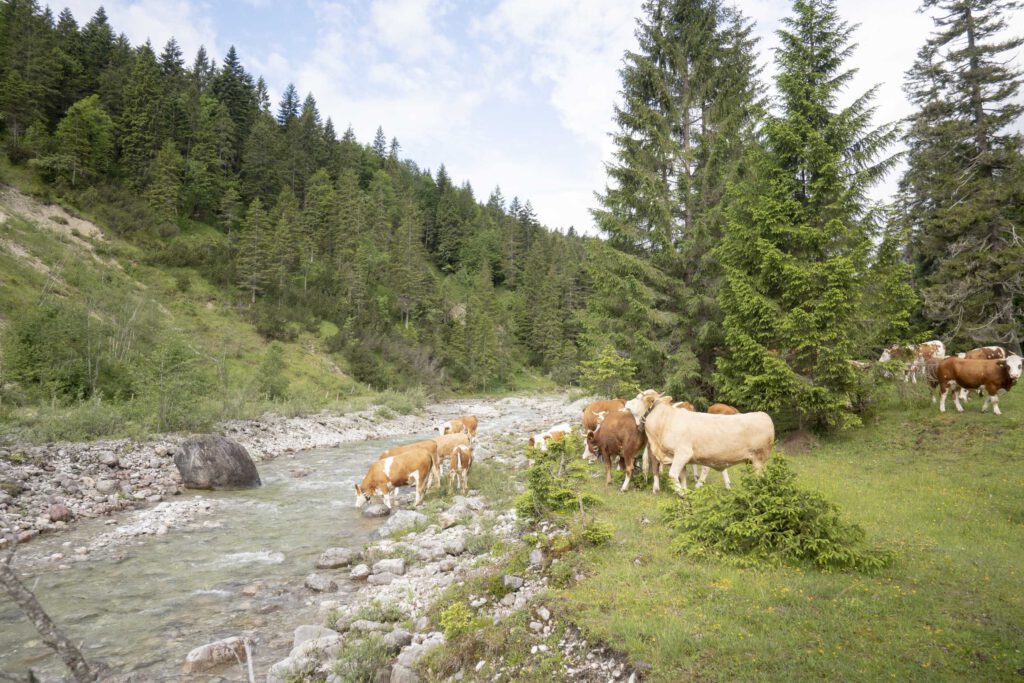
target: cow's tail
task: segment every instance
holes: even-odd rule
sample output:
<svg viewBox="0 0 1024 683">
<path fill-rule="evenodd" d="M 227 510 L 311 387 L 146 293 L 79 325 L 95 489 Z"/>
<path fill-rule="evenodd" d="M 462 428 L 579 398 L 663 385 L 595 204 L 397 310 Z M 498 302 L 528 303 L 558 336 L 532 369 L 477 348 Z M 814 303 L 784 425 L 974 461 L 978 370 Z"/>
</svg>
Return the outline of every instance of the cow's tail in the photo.
<svg viewBox="0 0 1024 683">
<path fill-rule="evenodd" d="M 645 444 L 644 449 L 642 455 L 642 468 L 645 478 L 651 476 L 651 465 L 649 451 L 649 445 Z"/>
</svg>

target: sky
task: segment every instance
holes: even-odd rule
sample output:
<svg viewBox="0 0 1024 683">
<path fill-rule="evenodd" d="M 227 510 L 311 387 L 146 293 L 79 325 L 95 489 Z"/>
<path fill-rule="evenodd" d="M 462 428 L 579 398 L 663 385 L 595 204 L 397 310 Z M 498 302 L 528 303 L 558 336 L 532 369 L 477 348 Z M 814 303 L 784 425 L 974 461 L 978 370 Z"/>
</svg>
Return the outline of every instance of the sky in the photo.
<svg viewBox="0 0 1024 683">
<path fill-rule="evenodd" d="M 188 0 L 57 0 L 52 6 L 55 12 L 67 5 L 82 25 L 102 3 L 115 30 L 126 34 L 135 45 L 149 39 L 157 50 L 173 35 L 183 47 L 189 64 L 200 44 L 219 59 L 234 44 L 247 71 L 266 78 L 275 108 L 284 87 L 293 82 L 302 97 L 312 91 L 324 118 L 331 117 L 340 135 L 350 124 L 361 142 L 371 142 L 378 126 L 401 143 L 401 156 L 435 171 L 442 163 L 456 183 L 469 182 L 482 202 L 497 185 L 506 199 L 530 200 L 541 223 L 556 229 L 595 233 L 590 213 L 606 183 L 605 163 L 612 160 L 613 105 L 618 101 L 623 52 L 636 48 L 634 32 L 642 0 L 295 0 L 291 2 Z M 912 112 L 902 90 L 903 76 L 933 27 L 930 17 L 916 13 L 918 0 L 837 0 L 841 18 L 859 27 L 852 37 L 858 46 L 847 65 L 859 71 L 847 90 L 847 101 L 878 84 L 876 124 L 897 120 Z M 733 4 L 755 22 L 766 81 L 774 74 L 773 54 L 781 19 L 790 14 L 790 0 L 733 0 Z M 1008 34 L 1024 35 L 1024 10 L 1009 16 Z M 898 170 L 876 189 L 876 199 L 884 199 L 895 191 Z M 1024 66 L 1024 54 L 1014 55 L 1015 64 Z"/>
</svg>

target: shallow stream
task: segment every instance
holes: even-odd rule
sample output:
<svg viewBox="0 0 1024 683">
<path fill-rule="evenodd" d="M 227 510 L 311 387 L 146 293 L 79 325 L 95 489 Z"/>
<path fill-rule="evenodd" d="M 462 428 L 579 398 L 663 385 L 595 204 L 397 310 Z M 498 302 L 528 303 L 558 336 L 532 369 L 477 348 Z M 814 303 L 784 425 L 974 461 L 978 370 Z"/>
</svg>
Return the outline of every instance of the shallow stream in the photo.
<svg viewBox="0 0 1024 683">
<path fill-rule="evenodd" d="M 168 499 L 172 506 L 188 501 L 211 504 L 184 528 L 171 528 L 167 533 L 136 536 L 124 543 L 97 543 L 97 539 L 131 523 L 147 511 L 136 511 L 80 522 L 67 532 L 41 537 L 18 552 L 15 564 L 22 579 L 32 588 L 50 615 L 81 648 L 89 662 L 103 663 L 140 681 L 247 681 L 241 666 L 216 676 L 183 675 L 180 668 L 191 648 L 229 636 L 252 636 L 257 680 L 262 680 L 268 667 L 289 654 L 292 628 L 303 623 L 317 623 L 316 602 L 327 599 L 344 599 L 344 594 L 315 596 L 301 586 L 323 549 L 334 546 L 360 547 L 385 520 L 363 518 L 353 506 L 353 486 L 383 449 L 435 434 L 424 433 L 383 440 L 348 443 L 337 449 L 309 451 L 257 464 L 264 486 L 244 491 L 188 493 Z M 0 594 L 0 672 L 21 677 L 31 667 L 43 681 L 63 680 L 66 670 L 11 601 Z M 540 418 L 535 406 L 504 407 L 481 418 L 481 432 L 507 431 Z M 86 560 L 71 561 L 80 547 L 93 547 Z M 40 561 L 60 552 L 64 559 Z"/>
</svg>

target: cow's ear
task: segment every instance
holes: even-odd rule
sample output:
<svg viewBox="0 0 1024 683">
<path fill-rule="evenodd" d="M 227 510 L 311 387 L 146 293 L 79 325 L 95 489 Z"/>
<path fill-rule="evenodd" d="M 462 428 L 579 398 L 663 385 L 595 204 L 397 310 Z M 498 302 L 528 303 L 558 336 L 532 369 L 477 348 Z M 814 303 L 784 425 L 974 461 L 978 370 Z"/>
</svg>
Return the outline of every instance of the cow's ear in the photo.
<svg viewBox="0 0 1024 683">
<path fill-rule="evenodd" d="M 360 488 L 358 484 L 354 484 L 354 487 L 357 494 L 358 495 L 361 493 Z"/>
<path fill-rule="evenodd" d="M 1007 363 L 1005 359 L 1000 359 L 1002 360 L 997 360 L 997 365 L 1001 367 L 1006 367 Z"/>
</svg>

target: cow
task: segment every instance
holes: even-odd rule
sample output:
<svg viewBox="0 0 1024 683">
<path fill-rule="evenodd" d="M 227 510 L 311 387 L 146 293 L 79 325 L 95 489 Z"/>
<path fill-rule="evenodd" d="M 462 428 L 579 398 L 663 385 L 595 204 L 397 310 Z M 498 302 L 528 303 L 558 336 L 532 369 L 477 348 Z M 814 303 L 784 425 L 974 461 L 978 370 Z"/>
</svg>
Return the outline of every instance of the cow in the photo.
<svg viewBox="0 0 1024 683">
<path fill-rule="evenodd" d="M 466 495 L 468 488 L 468 474 L 473 462 L 473 448 L 467 444 L 460 444 L 453 447 L 450 456 L 450 465 L 448 491 L 451 495 L 456 478 L 461 485 L 462 495 Z"/>
<path fill-rule="evenodd" d="M 406 485 L 416 485 L 416 497 L 414 506 L 418 506 L 422 500 L 425 486 L 434 472 L 434 462 L 430 450 L 426 448 L 406 450 L 399 454 L 385 457 L 373 463 L 361 483 L 355 485 L 356 495 L 356 507 L 361 507 L 374 496 L 381 496 L 389 510 L 393 508 L 391 494 L 395 488 Z"/>
<path fill-rule="evenodd" d="M 631 413 L 624 408 L 607 414 L 596 428 L 587 432 L 586 439 L 591 451 L 604 460 L 606 472 L 606 486 L 612 483 L 611 467 L 614 458 L 620 458 L 625 466 L 625 478 L 620 490 L 624 492 L 628 489 L 634 470 L 634 465 L 637 454 L 644 448 L 646 441 Z"/>
<path fill-rule="evenodd" d="M 547 452 L 547 444 L 551 442 L 561 441 L 566 436 L 571 433 L 572 429 L 568 423 L 563 423 L 550 428 L 546 431 L 529 437 L 528 444 L 531 448 L 537 448 L 543 452 Z"/>
<path fill-rule="evenodd" d="M 946 352 L 944 342 L 937 340 L 933 340 L 917 345 L 896 345 L 886 348 L 877 361 L 883 363 L 893 360 L 903 360 L 906 364 L 904 381 L 917 383 L 918 374 L 923 374 L 929 361 L 945 358 Z"/>
<path fill-rule="evenodd" d="M 605 415 L 610 412 L 616 411 L 622 409 L 625 405 L 625 400 L 620 399 L 597 400 L 589 404 L 584 408 L 582 422 L 584 435 L 588 432 L 596 429 Z M 590 451 L 589 444 L 585 444 L 585 448 L 582 457 L 593 463 L 597 457 Z"/>
<path fill-rule="evenodd" d="M 986 346 L 973 349 L 969 351 L 957 353 L 957 357 L 968 359 L 984 359 L 991 360 L 1006 359 L 1007 353 L 1003 347 L 997 346 Z M 960 397 L 961 401 L 966 401 L 969 396 L 968 390 L 961 388 L 960 393 Z M 983 395 L 984 390 L 979 387 L 978 392 L 979 396 Z"/>
<path fill-rule="evenodd" d="M 699 466 L 695 461 L 691 465 L 692 474 L 696 482 L 695 486 L 699 488 L 703 486 L 711 469 L 706 466 Z M 707 411 L 709 414 L 730 415 L 739 414 L 740 411 L 730 405 L 721 403 L 717 403 L 710 405 Z M 695 410 L 693 404 L 683 400 L 682 402 L 674 403 L 672 407 L 685 409 L 691 411 Z M 727 473 L 724 469 L 722 472 L 723 478 L 726 488 L 731 488 L 731 483 Z"/>
<path fill-rule="evenodd" d="M 708 407 L 707 413 L 719 415 L 735 415 L 740 413 L 740 411 L 734 407 L 727 404 L 719 403 L 715 403 Z"/>
<path fill-rule="evenodd" d="M 455 434 L 448 434 L 434 438 L 433 440 L 437 446 L 437 458 L 436 462 L 438 469 L 438 488 L 440 485 L 439 480 L 443 463 L 449 458 L 453 450 L 458 446 L 462 445 L 469 446 L 471 442 L 469 435 L 464 432 Z"/>
<path fill-rule="evenodd" d="M 478 425 L 478 420 L 475 416 L 469 415 L 463 415 L 438 425 L 438 431 L 441 436 L 452 433 L 464 433 L 468 434 L 471 440 L 475 439 Z"/>
<path fill-rule="evenodd" d="M 1009 391 L 1020 378 L 1024 361 L 1020 356 L 1011 355 L 1004 359 L 999 360 L 979 359 L 964 359 L 955 356 L 943 359 L 937 366 L 937 384 L 941 393 L 940 412 L 945 412 L 946 397 L 950 389 L 954 389 L 954 401 L 958 412 L 963 412 L 957 387 L 966 389 L 985 388 L 987 395 L 982 407 L 982 412 L 986 411 L 990 400 L 993 405 L 993 412 L 997 415 L 1001 415 L 998 403 L 998 390 Z"/>
<path fill-rule="evenodd" d="M 672 404 L 674 408 L 686 410 L 691 411 L 695 411 L 695 406 L 691 402 L 687 401 L 681 401 Z"/>
<path fill-rule="evenodd" d="M 433 481 L 435 488 L 440 488 L 441 460 L 444 456 L 440 455 L 436 438 L 393 447 L 382 452 L 378 459 L 383 459 L 387 457 L 398 455 L 410 450 L 426 449 L 430 452 L 433 463 L 433 468 L 431 472 L 431 479 L 426 483 L 428 488 Z"/>
<path fill-rule="evenodd" d="M 770 457 L 775 434 L 773 421 L 768 414 L 761 412 L 743 413 L 735 415 L 717 415 L 671 409 L 671 398 L 649 389 L 642 392 L 628 402 L 626 406 L 638 426 L 644 431 L 652 459 L 661 464 L 671 464 L 669 475 L 679 493 L 686 494 L 684 466 L 691 461 L 720 471 L 741 462 L 750 462 L 759 473 Z M 660 481 L 655 477 L 654 488 L 656 494 L 660 489 Z"/>
</svg>

